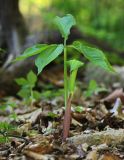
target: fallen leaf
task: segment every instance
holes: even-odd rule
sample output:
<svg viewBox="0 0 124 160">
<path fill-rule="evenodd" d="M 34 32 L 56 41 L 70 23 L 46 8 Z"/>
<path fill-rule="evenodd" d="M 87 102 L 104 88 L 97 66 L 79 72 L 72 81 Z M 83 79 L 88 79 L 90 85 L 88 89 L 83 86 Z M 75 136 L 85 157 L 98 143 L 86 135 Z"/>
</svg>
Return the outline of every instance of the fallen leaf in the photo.
<svg viewBox="0 0 124 160">
<path fill-rule="evenodd" d="M 98 155 L 97 150 L 92 150 L 94 151 L 90 151 L 86 158 L 86 160 L 97 160 L 98 159 Z"/>
<path fill-rule="evenodd" d="M 121 160 L 119 157 L 111 153 L 106 153 L 102 156 L 104 157 L 100 160 Z"/>
</svg>

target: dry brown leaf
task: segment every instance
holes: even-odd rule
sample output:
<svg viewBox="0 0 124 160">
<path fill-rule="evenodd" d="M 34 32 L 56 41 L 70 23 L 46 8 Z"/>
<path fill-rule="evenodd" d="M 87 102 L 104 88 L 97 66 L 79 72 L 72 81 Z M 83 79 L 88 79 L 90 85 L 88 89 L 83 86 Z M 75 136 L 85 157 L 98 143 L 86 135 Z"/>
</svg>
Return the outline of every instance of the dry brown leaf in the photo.
<svg viewBox="0 0 124 160">
<path fill-rule="evenodd" d="M 119 157 L 111 153 L 107 153 L 105 154 L 104 154 L 103 158 L 100 160 L 121 160 Z"/>
<path fill-rule="evenodd" d="M 89 153 L 86 158 L 86 160 L 97 160 L 98 159 L 98 155 L 97 150 L 94 150 L 90 152 Z"/>
<path fill-rule="evenodd" d="M 35 145 L 31 145 L 29 148 L 25 149 L 26 153 L 28 151 L 30 151 L 41 154 L 47 154 L 51 152 L 52 150 L 53 149 L 51 144 L 45 145 L 37 144 L 33 144 Z"/>
<path fill-rule="evenodd" d="M 46 155 L 48 154 L 44 155 L 30 151 L 25 151 L 24 154 L 34 160 L 53 160 L 55 159 L 51 156 L 53 155 Z"/>
</svg>

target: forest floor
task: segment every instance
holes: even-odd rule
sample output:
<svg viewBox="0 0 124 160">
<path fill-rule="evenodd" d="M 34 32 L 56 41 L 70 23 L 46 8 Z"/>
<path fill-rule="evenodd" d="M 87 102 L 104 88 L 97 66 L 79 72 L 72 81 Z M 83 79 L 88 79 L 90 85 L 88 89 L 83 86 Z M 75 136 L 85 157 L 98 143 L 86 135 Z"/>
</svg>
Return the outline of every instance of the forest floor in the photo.
<svg viewBox="0 0 124 160">
<path fill-rule="evenodd" d="M 123 89 L 116 89 L 114 92 L 113 85 L 109 88 L 105 89 L 105 86 L 99 87 L 92 80 L 91 86 L 87 88 L 85 83 L 83 83 L 83 79 L 79 78 L 76 89 L 72 104 L 72 108 L 71 115 L 72 115 L 71 126 L 69 136 L 66 141 L 63 142 L 62 138 L 63 130 L 64 101 L 62 94 L 63 81 L 62 80 L 62 74 L 59 70 L 57 74 L 51 76 L 51 72 L 43 76 L 45 77 L 39 77 L 38 81 L 39 85 L 38 89 L 43 86 L 42 92 L 44 93 L 41 100 L 33 102 L 32 104 L 27 104 L 22 100 L 17 97 L 11 96 L 4 96 L 0 95 L 1 97 L 0 103 L 1 107 L 0 112 L 0 160 L 55 160 L 101 160 L 124 160 L 124 115 L 123 110 L 124 96 Z"/>
</svg>

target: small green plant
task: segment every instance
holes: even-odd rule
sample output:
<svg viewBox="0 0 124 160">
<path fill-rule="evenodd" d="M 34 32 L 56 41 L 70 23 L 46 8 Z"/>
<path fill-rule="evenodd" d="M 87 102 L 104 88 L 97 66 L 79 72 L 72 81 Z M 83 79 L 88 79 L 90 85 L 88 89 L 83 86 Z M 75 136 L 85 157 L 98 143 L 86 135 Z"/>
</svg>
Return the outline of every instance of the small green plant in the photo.
<svg viewBox="0 0 124 160">
<path fill-rule="evenodd" d="M 64 90 L 63 89 L 53 90 L 49 90 L 51 89 L 42 91 L 41 96 L 43 98 L 49 99 L 54 98 L 60 96 L 62 96 L 64 92 Z"/>
<path fill-rule="evenodd" d="M 8 136 L 11 132 L 15 130 L 15 126 L 12 125 L 6 122 L 0 122 L 0 143 L 10 142 L 9 141 L 9 136 Z"/>
<path fill-rule="evenodd" d="M 33 102 L 41 97 L 41 95 L 38 91 L 34 90 L 35 84 L 36 86 L 37 76 L 33 73 L 35 72 L 31 71 L 27 74 L 27 78 L 18 78 L 15 80 L 17 84 L 21 86 L 21 88 L 19 92 L 18 93 L 19 96 L 24 99 L 27 103 L 31 103 L 32 106 Z"/>
<path fill-rule="evenodd" d="M 48 117 L 55 118 L 59 117 L 58 116 L 58 115 L 52 112 L 48 112 Z"/>
<path fill-rule="evenodd" d="M 80 113 L 84 111 L 84 107 L 82 106 L 76 106 L 75 109 L 76 112 Z"/>
<path fill-rule="evenodd" d="M 1 110 L 5 111 L 7 108 L 11 108 L 12 110 L 14 110 L 12 109 L 17 107 L 17 104 L 16 103 L 9 100 L 6 101 L 1 103 L 0 104 L 0 110 Z"/>
<path fill-rule="evenodd" d="M 89 85 L 87 89 L 84 93 L 84 96 L 87 98 L 91 97 L 94 93 L 105 92 L 107 92 L 107 89 L 104 87 L 99 87 L 96 81 L 95 80 L 91 80 L 89 83 Z"/>
<path fill-rule="evenodd" d="M 64 40 L 63 39 L 63 44 L 50 44 L 52 45 L 44 44 L 37 44 L 25 50 L 23 54 L 20 56 L 16 58 L 16 61 L 25 59 L 32 56 L 37 55 L 36 59 L 35 60 L 35 64 L 38 69 L 38 75 L 43 69 L 43 68 L 55 59 L 62 53 L 64 52 L 64 91 L 65 109 L 66 107 L 65 112 L 63 126 L 63 141 L 64 139 L 65 141 L 69 134 L 70 125 L 71 121 L 71 103 L 73 96 L 75 85 L 76 76 L 78 71 L 79 67 L 83 66 L 83 63 L 77 60 L 72 60 L 68 61 L 67 56 L 67 48 L 71 48 L 77 51 L 94 64 L 108 71 L 113 72 L 114 72 L 114 70 L 108 61 L 106 57 L 103 52 L 98 49 L 89 47 L 78 41 L 73 42 L 70 46 L 66 44 L 68 37 L 70 33 L 70 29 L 76 24 L 76 22 L 73 16 L 69 14 L 67 14 L 67 15 L 63 17 L 59 17 L 57 16 L 54 21 L 55 24 L 58 28 Z M 70 68 L 70 73 L 68 76 L 68 65 Z"/>
<path fill-rule="evenodd" d="M 8 100 L 1 103 L 0 104 L 0 110 L 4 112 L 9 112 L 9 116 L 11 119 L 16 121 L 18 118 L 17 114 L 14 112 L 14 110 L 17 106 L 18 105 L 14 102 L 8 99 Z"/>
</svg>

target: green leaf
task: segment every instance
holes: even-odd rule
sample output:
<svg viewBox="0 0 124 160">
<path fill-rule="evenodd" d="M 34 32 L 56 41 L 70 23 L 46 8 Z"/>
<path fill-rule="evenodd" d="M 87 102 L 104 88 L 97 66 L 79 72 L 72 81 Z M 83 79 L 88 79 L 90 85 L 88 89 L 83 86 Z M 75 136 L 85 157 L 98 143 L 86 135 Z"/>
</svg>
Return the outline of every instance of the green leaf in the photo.
<svg viewBox="0 0 124 160">
<path fill-rule="evenodd" d="M 37 80 L 37 77 L 33 71 L 30 71 L 27 75 L 27 79 L 30 84 L 34 86 Z"/>
<path fill-rule="evenodd" d="M 53 97 L 53 95 L 54 91 L 53 94 L 51 90 L 46 90 L 42 92 L 41 95 L 43 98 L 49 98 Z"/>
<path fill-rule="evenodd" d="M 76 112 L 80 113 L 84 111 L 84 107 L 82 106 L 77 106 L 75 109 Z"/>
<path fill-rule="evenodd" d="M 96 81 L 95 80 L 91 80 L 89 84 L 88 89 L 84 92 L 84 96 L 87 98 L 92 96 L 94 93 L 97 94 L 100 92 L 107 92 L 107 89 L 103 87 L 99 87 Z"/>
<path fill-rule="evenodd" d="M 46 90 L 41 93 L 41 97 L 44 98 L 54 98 L 60 96 L 62 96 L 64 93 L 64 89 L 60 89 L 56 90 Z"/>
<path fill-rule="evenodd" d="M 13 102 L 7 101 L 9 102 L 5 102 L 1 104 L 0 105 L 0 110 L 6 110 L 8 108 L 6 107 L 16 108 L 17 106 L 15 102 Z"/>
<path fill-rule="evenodd" d="M 4 131 L 2 132 L 7 131 L 13 131 L 15 128 L 16 127 L 7 122 L 0 122 L 0 131 Z"/>
<path fill-rule="evenodd" d="M 69 34 L 70 34 L 70 31 L 71 27 L 75 25 L 76 23 L 75 19 L 74 18 L 71 14 L 67 14 L 67 15 L 63 17 L 59 17 L 57 16 L 54 21 L 56 25 L 61 33 L 62 37 L 67 39 Z"/>
<path fill-rule="evenodd" d="M 41 93 L 40 93 L 37 91 L 33 91 L 33 98 L 37 100 L 41 98 Z"/>
<path fill-rule="evenodd" d="M 74 48 L 81 53 L 90 61 L 94 64 L 106 70 L 111 72 L 115 72 L 115 71 L 111 65 L 110 64 L 103 52 L 101 50 L 94 48 L 92 48 L 82 44 L 81 42 L 75 41 L 70 47 Z"/>
<path fill-rule="evenodd" d="M 55 118 L 59 117 L 58 116 L 58 115 L 52 112 L 48 112 L 48 117 Z"/>
<path fill-rule="evenodd" d="M 30 96 L 30 89 L 24 88 L 23 88 L 17 93 L 21 98 L 28 99 Z"/>
<path fill-rule="evenodd" d="M 1 135 L 0 136 L 0 143 L 6 143 L 7 139 L 7 138 Z"/>
<path fill-rule="evenodd" d="M 88 87 L 87 91 L 85 93 L 85 97 L 91 97 L 92 95 L 98 87 L 98 86 L 95 80 L 91 80 Z"/>
<path fill-rule="evenodd" d="M 15 113 L 10 114 L 9 118 L 10 118 L 16 121 L 18 119 L 18 115 L 14 112 Z"/>
<path fill-rule="evenodd" d="M 62 53 L 63 49 L 64 48 L 62 44 L 58 45 L 54 44 L 56 45 L 49 45 L 49 47 L 45 50 L 43 51 L 45 52 L 40 53 L 38 56 L 35 61 L 35 65 L 37 66 L 38 70 L 38 75 L 43 69 L 43 68 L 56 58 Z"/>
<path fill-rule="evenodd" d="M 14 102 L 8 101 L 10 102 L 6 102 L 6 105 L 12 107 L 12 108 L 16 108 L 17 106 L 18 105 Z"/>
<path fill-rule="evenodd" d="M 17 84 L 22 86 L 28 84 L 28 81 L 24 78 L 19 78 L 15 79 L 15 80 Z"/>
<path fill-rule="evenodd" d="M 70 67 L 70 72 L 74 71 L 72 70 L 77 70 L 79 68 L 84 65 L 84 63 L 80 61 L 74 59 L 72 60 L 67 61 L 67 63 Z"/>
<path fill-rule="evenodd" d="M 46 44 L 37 44 L 31 47 L 26 49 L 23 54 L 16 58 L 14 61 L 18 61 L 23 60 L 29 57 L 33 56 L 42 52 L 47 48 L 48 48 L 48 45 Z"/>
</svg>

